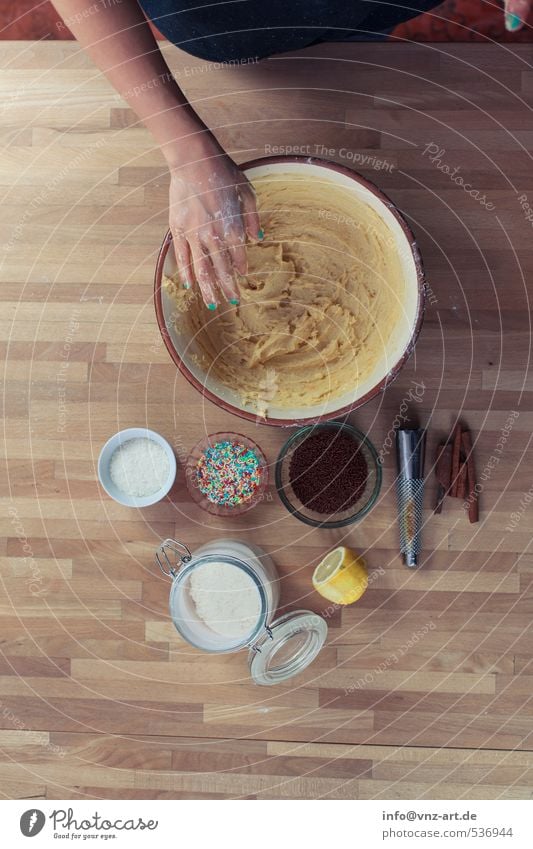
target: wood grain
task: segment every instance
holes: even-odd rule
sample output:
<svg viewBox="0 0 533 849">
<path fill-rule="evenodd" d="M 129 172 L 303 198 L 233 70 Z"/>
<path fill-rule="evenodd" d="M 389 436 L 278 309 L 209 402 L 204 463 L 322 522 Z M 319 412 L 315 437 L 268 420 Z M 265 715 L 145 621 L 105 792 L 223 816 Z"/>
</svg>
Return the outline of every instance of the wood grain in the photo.
<svg viewBox="0 0 533 849">
<path fill-rule="evenodd" d="M 323 146 L 336 161 L 352 165 L 381 186 L 402 210 L 417 234 L 431 288 L 425 323 L 415 354 L 387 393 L 351 417 L 384 453 L 384 484 L 379 504 L 361 524 L 343 531 L 309 529 L 285 513 L 272 487 L 262 507 L 225 525 L 188 501 L 182 470 L 168 500 L 137 513 L 108 500 L 97 484 L 96 463 L 101 444 L 119 428 L 146 423 L 170 439 L 181 464 L 203 431 L 239 429 L 258 440 L 272 464 L 287 433 L 242 423 L 202 400 L 175 370 L 160 340 L 152 304 L 153 265 L 166 227 L 168 181 L 162 157 L 136 119 L 73 43 L 6 44 L 0 60 L 0 184 L 3 198 L 0 339 L 5 425 L 0 447 L 0 793 L 6 798 L 532 798 L 533 572 L 528 494 L 532 482 L 528 452 L 533 426 L 528 282 L 533 268 L 531 230 L 518 197 L 532 198 L 533 73 L 529 48 L 470 45 L 329 45 L 237 68 L 215 68 L 164 45 L 169 64 L 197 109 L 238 162 L 266 154 L 273 145 Z M 282 575 L 282 610 L 305 606 L 327 617 L 328 645 L 311 668 L 285 686 L 265 690 L 251 685 L 244 653 L 215 658 L 182 644 L 168 617 L 168 585 L 153 563 L 160 538 L 178 536 L 193 546 L 228 533 L 268 548 Z M 429 426 L 428 458 L 460 418 L 472 430 L 481 489 L 479 524 L 471 527 L 460 502 L 447 500 L 441 516 L 434 516 L 435 477 L 430 473 L 426 497 L 423 568 L 411 574 L 399 562 L 393 458 L 385 440 L 415 385 L 424 389 L 410 411 Z M 311 570 L 326 551 L 343 542 L 366 556 L 373 581 L 360 602 L 344 610 L 334 609 L 311 589 Z M 495 207 L 489 210 L 450 178 L 454 168 Z M 423 151 L 430 144 L 443 151 L 440 164 Z"/>
</svg>

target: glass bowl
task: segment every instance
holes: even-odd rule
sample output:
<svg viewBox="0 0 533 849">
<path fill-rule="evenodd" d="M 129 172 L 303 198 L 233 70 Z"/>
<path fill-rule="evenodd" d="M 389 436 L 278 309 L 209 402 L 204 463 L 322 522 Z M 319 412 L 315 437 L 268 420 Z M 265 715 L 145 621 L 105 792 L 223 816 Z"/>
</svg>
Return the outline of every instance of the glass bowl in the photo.
<svg viewBox="0 0 533 849">
<path fill-rule="evenodd" d="M 267 461 L 260 447 L 252 440 L 241 434 L 226 432 L 222 432 L 209 435 L 195 445 L 187 460 L 185 471 L 187 487 L 192 499 L 202 508 L 213 515 L 222 516 L 237 516 L 249 510 L 259 502 L 263 500 L 268 483 L 268 468 Z M 252 451 L 259 461 L 259 469 L 260 479 L 258 487 L 252 496 L 238 504 L 223 504 L 212 501 L 200 490 L 196 472 L 198 462 L 205 450 L 212 447 L 216 444 L 225 441 L 241 444 Z"/>
<path fill-rule="evenodd" d="M 276 463 L 275 480 L 277 491 L 282 502 L 288 511 L 301 521 L 312 526 L 326 528 L 335 528 L 342 527 L 361 520 L 372 508 L 376 502 L 381 488 L 382 472 L 377 453 L 369 439 L 361 432 L 346 422 L 331 422 L 303 427 L 294 433 L 282 448 Z M 291 461 L 295 451 L 307 437 L 318 432 L 327 430 L 338 433 L 342 432 L 348 434 L 357 442 L 367 464 L 367 477 L 364 489 L 354 504 L 339 512 L 329 513 L 320 513 L 303 504 L 295 492 L 291 483 L 290 472 Z"/>
</svg>

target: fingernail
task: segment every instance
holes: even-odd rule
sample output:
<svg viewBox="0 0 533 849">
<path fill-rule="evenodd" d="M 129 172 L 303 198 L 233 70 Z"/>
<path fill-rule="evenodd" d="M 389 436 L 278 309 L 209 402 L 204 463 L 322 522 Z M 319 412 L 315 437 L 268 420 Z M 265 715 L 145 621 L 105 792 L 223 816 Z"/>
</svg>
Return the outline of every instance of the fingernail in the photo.
<svg viewBox="0 0 533 849">
<path fill-rule="evenodd" d="M 183 288 L 187 290 L 188 290 L 191 288 L 191 284 L 189 282 L 185 281 L 184 283 L 183 281 Z"/>
<path fill-rule="evenodd" d="M 522 22 L 521 18 L 517 15 L 510 12 L 506 12 L 505 19 L 505 26 L 508 31 L 515 31 L 521 26 Z"/>
<path fill-rule="evenodd" d="M 217 304 L 215 303 L 211 303 L 207 305 L 207 308 L 212 311 L 216 310 L 217 306 Z"/>
<path fill-rule="evenodd" d="M 237 306 L 238 306 L 240 302 L 239 299 L 230 299 L 230 304 Z"/>
<path fill-rule="evenodd" d="M 259 240 L 263 240 L 264 238 L 264 232 L 262 228 L 261 227 L 258 231 L 257 237 Z"/>
</svg>

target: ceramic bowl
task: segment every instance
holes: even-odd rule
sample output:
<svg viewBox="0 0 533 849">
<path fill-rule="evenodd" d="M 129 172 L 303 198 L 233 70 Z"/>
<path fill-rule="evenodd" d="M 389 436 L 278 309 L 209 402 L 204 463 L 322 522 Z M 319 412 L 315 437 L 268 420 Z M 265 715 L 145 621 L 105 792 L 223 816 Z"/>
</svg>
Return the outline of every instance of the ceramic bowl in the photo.
<svg viewBox="0 0 533 849">
<path fill-rule="evenodd" d="M 158 502 L 166 496 L 174 484 L 177 471 L 177 464 L 174 452 L 170 444 L 158 433 L 150 429 L 133 427 L 120 431 L 108 439 L 101 450 L 98 461 L 98 477 L 101 484 L 108 495 L 122 505 L 137 508 L 149 506 Z M 149 495 L 142 497 L 131 496 L 119 489 L 111 480 L 109 469 L 111 458 L 115 450 L 129 440 L 140 437 L 149 439 L 157 443 L 165 450 L 169 463 L 169 470 L 167 478 L 161 489 Z"/>
<path fill-rule="evenodd" d="M 365 380 L 358 382 L 341 396 L 336 396 L 325 403 L 291 409 L 271 405 L 265 415 L 259 415 L 252 405 L 244 403 L 238 393 L 222 383 L 212 371 L 208 372 L 202 367 L 196 343 L 186 332 L 176 327 L 174 316 L 175 308 L 171 297 L 162 286 L 163 274 L 172 275 L 176 269 L 174 254 L 171 249 L 172 237 L 168 231 L 162 243 L 156 266 L 154 298 L 157 320 L 164 343 L 175 364 L 190 383 L 207 399 L 221 408 L 247 420 L 277 426 L 291 426 L 315 423 L 340 417 L 361 406 L 381 392 L 393 381 L 412 352 L 422 324 L 425 298 L 425 281 L 420 255 L 413 235 L 405 220 L 388 197 L 370 181 L 346 166 L 310 157 L 274 156 L 248 162 L 241 166 L 246 175 L 252 182 L 259 177 L 283 174 L 305 175 L 308 180 L 317 179 L 330 182 L 353 191 L 354 197 L 370 206 L 384 221 L 396 245 L 406 284 L 406 297 L 403 312 L 387 343 L 385 351 Z"/>
</svg>

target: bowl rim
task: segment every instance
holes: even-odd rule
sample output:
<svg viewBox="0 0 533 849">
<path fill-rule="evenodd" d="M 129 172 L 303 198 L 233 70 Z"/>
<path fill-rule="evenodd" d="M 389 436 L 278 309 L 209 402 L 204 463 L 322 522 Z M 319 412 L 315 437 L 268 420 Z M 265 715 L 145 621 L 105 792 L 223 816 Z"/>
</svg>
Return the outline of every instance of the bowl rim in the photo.
<svg viewBox="0 0 533 849">
<path fill-rule="evenodd" d="M 358 522 L 366 516 L 374 506 L 381 492 L 383 476 L 382 466 L 375 447 L 367 435 L 347 421 L 331 421 L 319 422 L 318 425 L 310 424 L 301 427 L 288 438 L 280 450 L 275 465 L 275 484 L 277 493 L 282 503 L 290 514 L 309 526 L 321 528 L 325 530 L 339 528 Z M 307 431 L 312 432 L 317 428 L 333 428 L 349 431 L 360 443 L 364 444 L 375 463 L 376 475 L 376 480 L 374 488 L 368 500 L 363 508 L 353 515 L 341 520 L 333 520 L 318 522 L 304 515 L 289 501 L 281 481 L 281 467 L 292 444 L 296 442 L 299 437 Z"/>
<path fill-rule="evenodd" d="M 100 450 L 97 463 L 98 480 L 107 495 L 122 506 L 140 508 L 151 506 L 159 502 L 167 496 L 175 482 L 177 474 L 177 461 L 172 446 L 161 434 L 147 427 L 138 427 L 134 426 L 120 430 L 108 438 Z M 138 437 L 150 439 L 163 447 L 169 460 L 169 475 L 163 487 L 150 495 L 138 497 L 125 495 L 125 499 L 119 498 L 108 488 L 102 476 L 102 471 L 105 454 L 111 451 L 110 458 L 115 448 L 127 441 Z"/>
<path fill-rule="evenodd" d="M 194 376 L 173 346 L 165 324 L 162 299 L 162 282 L 164 265 L 172 239 L 171 231 L 167 230 L 157 257 L 154 278 L 154 304 L 158 326 L 164 343 L 171 358 L 178 369 L 193 387 L 205 398 L 220 408 L 248 421 L 270 426 L 289 427 L 316 424 L 329 421 L 354 411 L 384 391 L 387 386 L 395 380 L 402 368 L 413 352 L 423 322 L 426 304 L 426 281 L 423 263 L 414 234 L 402 214 L 388 196 L 370 180 L 348 166 L 317 157 L 293 155 L 274 155 L 252 159 L 240 164 L 239 168 L 244 172 L 257 167 L 274 164 L 288 164 L 293 163 L 314 165 L 340 173 L 360 184 L 385 204 L 400 226 L 409 244 L 416 271 L 418 298 L 416 316 L 411 336 L 400 358 L 379 383 L 358 399 L 330 413 L 294 419 L 274 418 L 242 409 L 219 397 Z"/>
</svg>

